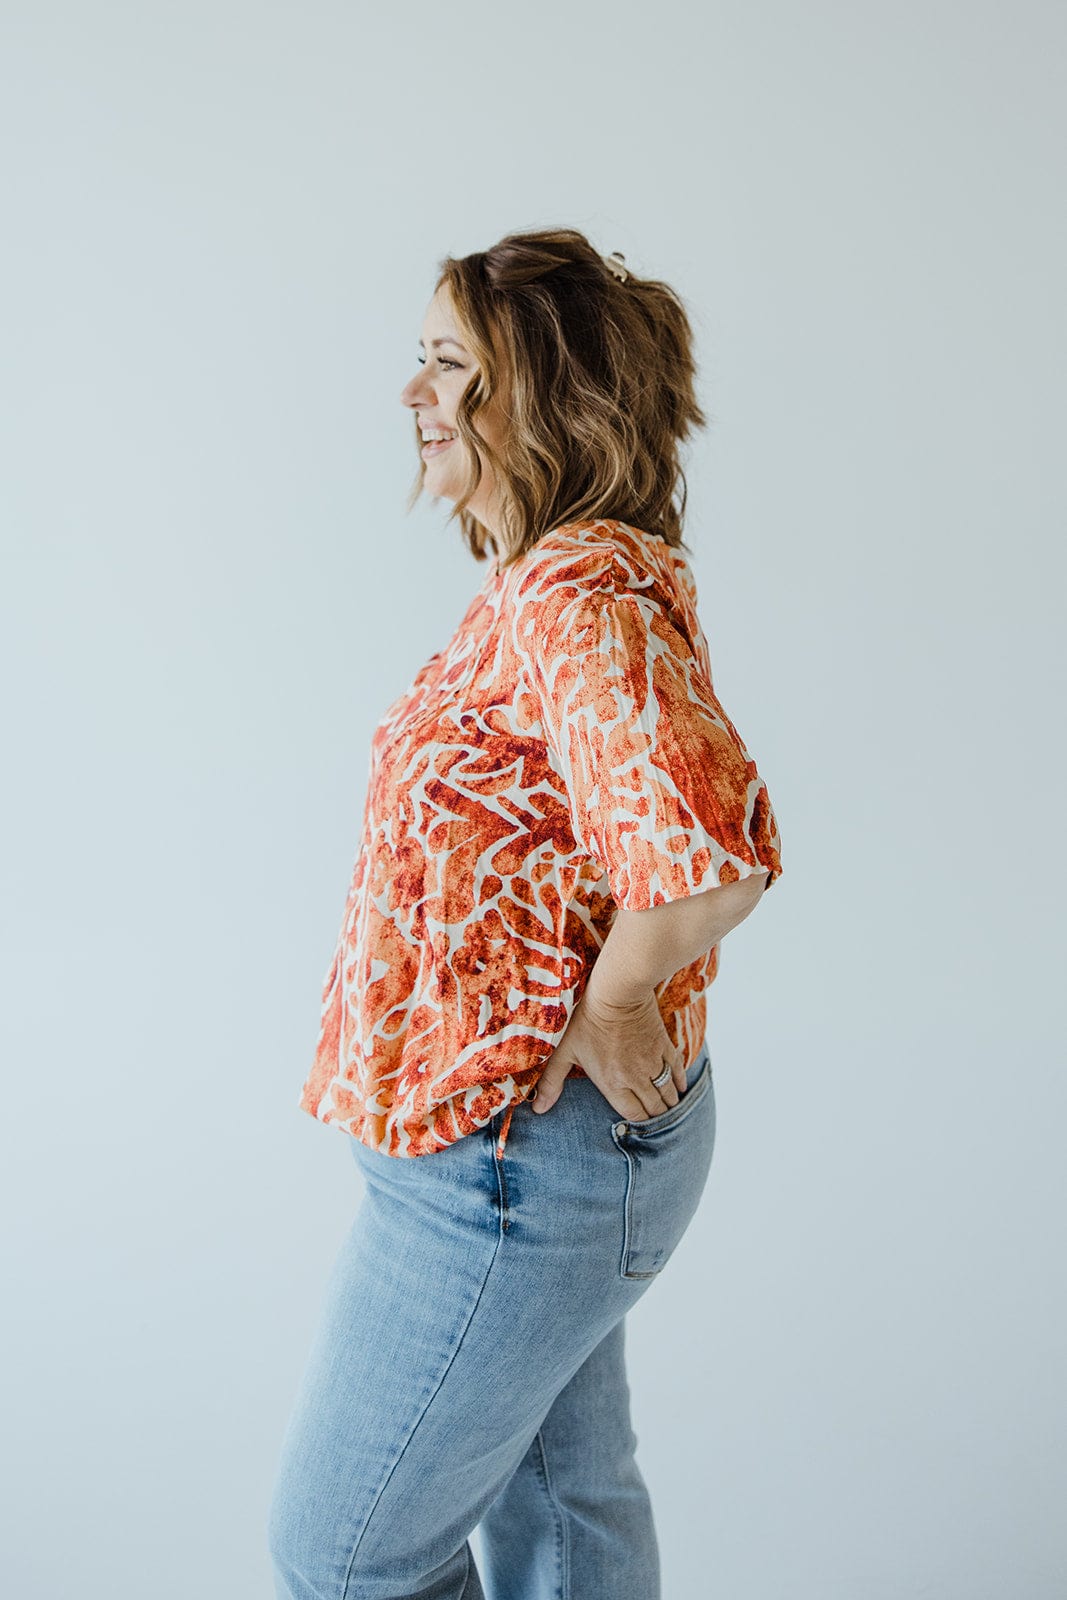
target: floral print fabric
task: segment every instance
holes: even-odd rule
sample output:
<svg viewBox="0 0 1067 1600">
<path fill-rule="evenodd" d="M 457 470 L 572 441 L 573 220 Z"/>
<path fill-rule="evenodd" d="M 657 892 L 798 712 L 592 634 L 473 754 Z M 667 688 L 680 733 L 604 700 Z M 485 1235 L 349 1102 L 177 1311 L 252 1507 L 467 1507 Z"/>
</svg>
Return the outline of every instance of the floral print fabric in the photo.
<svg viewBox="0 0 1067 1600">
<path fill-rule="evenodd" d="M 641 910 L 769 869 L 768 885 L 781 875 L 780 838 L 765 783 L 714 691 L 707 643 L 697 616 L 695 582 L 685 554 L 620 521 L 599 520 L 559 526 L 503 572 L 492 566 L 445 649 L 433 655 L 374 731 L 361 837 L 336 947 L 324 982 L 318 1040 L 299 1103 L 302 1110 L 393 1156 L 427 1155 L 484 1126 L 504 1107 L 501 1154 L 514 1104 L 529 1096 L 565 1028 L 618 908 Z M 691 1064 L 705 1039 L 707 989 L 718 971 L 718 946 L 656 987 L 665 1028 Z"/>
</svg>

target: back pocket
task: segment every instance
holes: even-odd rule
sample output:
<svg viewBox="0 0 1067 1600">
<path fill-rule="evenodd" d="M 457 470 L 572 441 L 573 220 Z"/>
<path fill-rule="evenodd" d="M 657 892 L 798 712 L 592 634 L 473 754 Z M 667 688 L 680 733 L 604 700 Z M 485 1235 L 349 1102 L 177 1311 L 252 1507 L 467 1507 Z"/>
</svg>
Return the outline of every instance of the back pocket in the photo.
<svg viewBox="0 0 1067 1600">
<path fill-rule="evenodd" d="M 627 1167 L 625 1191 L 620 1276 L 631 1279 L 651 1278 L 660 1272 L 678 1244 L 696 1211 L 706 1182 L 714 1146 L 716 1118 L 711 1064 L 706 1045 L 690 1070 L 695 1072 L 684 1095 L 671 1107 L 647 1120 L 615 1120 L 611 1136 Z"/>
</svg>

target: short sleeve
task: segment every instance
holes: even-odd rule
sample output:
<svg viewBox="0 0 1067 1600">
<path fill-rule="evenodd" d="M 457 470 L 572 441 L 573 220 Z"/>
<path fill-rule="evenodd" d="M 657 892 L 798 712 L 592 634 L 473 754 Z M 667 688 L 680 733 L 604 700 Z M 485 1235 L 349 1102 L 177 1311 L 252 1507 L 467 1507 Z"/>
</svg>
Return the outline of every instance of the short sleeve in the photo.
<svg viewBox="0 0 1067 1600">
<path fill-rule="evenodd" d="M 597 587 L 564 586 L 543 596 L 526 620 L 525 639 L 533 692 L 552 764 L 565 785 L 576 842 L 607 872 L 613 898 L 621 909 L 643 910 L 769 869 L 768 886 L 781 874 L 778 829 L 765 783 L 718 698 L 661 584 L 632 589 L 603 573 Z"/>
</svg>

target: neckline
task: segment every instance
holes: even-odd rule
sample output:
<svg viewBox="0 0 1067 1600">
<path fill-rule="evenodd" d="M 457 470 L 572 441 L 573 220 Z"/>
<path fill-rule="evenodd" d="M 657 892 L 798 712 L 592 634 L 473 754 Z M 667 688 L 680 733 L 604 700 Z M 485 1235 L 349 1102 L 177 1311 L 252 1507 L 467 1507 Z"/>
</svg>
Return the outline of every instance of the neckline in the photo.
<svg viewBox="0 0 1067 1600">
<path fill-rule="evenodd" d="M 687 555 L 683 550 L 671 545 L 663 538 L 644 529 L 609 518 L 595 518 L 560 524 L 550 529 L 507 570 L 509 571 L 538 550 L 543 542 L 555 534 L 583 528 L 594 528 L 601 524 L 612 524 L 625 529 L 657 554 L 668 556 L 675 567 L 679 567 L 691 574 L 692 570 Z M 500 559 L 497 554 L 489 558 L 488 572 L 482 587 L 487 588 L 501 576 Z"/>
</svg>

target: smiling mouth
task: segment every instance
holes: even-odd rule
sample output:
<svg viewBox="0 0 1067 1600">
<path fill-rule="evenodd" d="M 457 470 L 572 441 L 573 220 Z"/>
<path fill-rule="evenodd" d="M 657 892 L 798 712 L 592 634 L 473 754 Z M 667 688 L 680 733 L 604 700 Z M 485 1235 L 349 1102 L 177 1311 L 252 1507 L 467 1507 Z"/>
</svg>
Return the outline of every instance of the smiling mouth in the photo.
<svg viewBox="0 0 1067 1600">
<path fill-rule="evenodd" d="M 438 441 L 434 440 L 427 443 L 422 446 L 420 454 L 424 459 L 429 458 L 440 453 L 456 442 L 455 440 L 446 440 Z"/>
</svg>

